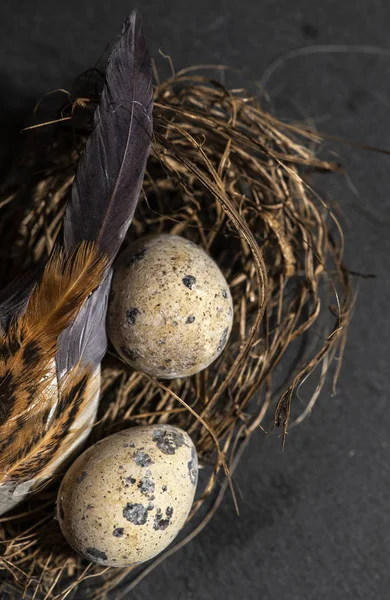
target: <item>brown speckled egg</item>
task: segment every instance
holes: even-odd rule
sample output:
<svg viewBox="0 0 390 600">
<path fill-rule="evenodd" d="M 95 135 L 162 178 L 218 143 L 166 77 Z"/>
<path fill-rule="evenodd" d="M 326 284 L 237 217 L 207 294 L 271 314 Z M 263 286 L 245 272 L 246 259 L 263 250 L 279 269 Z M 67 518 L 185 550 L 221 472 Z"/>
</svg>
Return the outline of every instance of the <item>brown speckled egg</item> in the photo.
<svg viewBox="0 0 390 600">
<path fill-rule="evenodd" d="M 156 377 L 169 378 L 189 376 L 202 370 L 212 363 L 223 351 L 231 331 L 233 315 L 232 299 L 228 285 L 218 266 L 204 250 L 187 239 L 174 235 L 164 234 L 141 240 L 131 246 L 122 254 L 114 274 L 108 313 L 108 329 L 110 338 L 119 355 L 134 368 Z"/>
<path fill-rule="evenodd" d="M 196 450 L 189 436 L 181 429 L 166 424 L 131 428 L 107 437 L 89 448 L 74 462 L 65 475 L 60 487 L 57 500 L 57 516 L 62 531 L 69 544 L 84 557 L 99 564 L 117 567 L 122 567 L 144 562 L 164 550 L 176 536 L 184 525 L 192 504 L 197 482 L 198 468 Z"/>
</svg>

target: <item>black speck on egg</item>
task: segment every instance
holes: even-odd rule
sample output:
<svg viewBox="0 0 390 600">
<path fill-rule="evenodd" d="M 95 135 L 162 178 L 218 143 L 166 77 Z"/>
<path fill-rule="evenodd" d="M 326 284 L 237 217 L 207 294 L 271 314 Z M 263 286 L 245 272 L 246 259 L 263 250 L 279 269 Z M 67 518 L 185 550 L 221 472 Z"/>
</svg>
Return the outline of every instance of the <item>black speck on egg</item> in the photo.
<svg viewBox="0 0 390 600">
<path fill-rule="evenodd" d="M 97 549 L 93 547 L 89 547 L 85 549 L 85 553 L 87 557 L 91 560 L 100 561 L 106 561 L 107 559 L 107 554 L 104 552 Z"/>
<path fill-rule="evenodd" d="M 152 438 L 161 452 L 165 454 L 171 455 L 175 454 L 177 448 L 181 447 L 184 443 L 184 438 L 182 433 L 174 430 L 166 429 L 161 428 L 155 431 Z"/>
<path fill-rule="evenodd" d="M 135 325 L 136 321 L 137 318 L 140 313 L 140 310 L 136 307 L 132 307 L 126 311 L 126 320 L 128 324 L 132 326 Z"/>
<path fill-rule="evenodd" d="M 193 290 L 196 284 L 196 279 L 194 276 L 190 275 L 187 275 L 181 279 L 183 283 L 188 289 Z"/>
<path fill-rule="evenodd" d="M 197 455 L 194 446 L 191 450 L 191 459 L 188 463 L 188 470 L 191 483 L 195 486 L 197 484 L 198 474 L 197 463 L 198 463 L 197 459 Z"/>
<path fill-rule="evenodd" d="M 145 248 L 141 250 L 141 251 L 133 253 L 130 256 L 126 261 L 125 264 L 126 267 L 130 267 L 134 265 L 139 263 L 144 257 L 146 253 L 146 249 Z"/>
<path fill-rule="evenodd" d="M 146 453 L 142 451 L 138 451 L 133 454 L 135 462 L 138 466 L 145 467 L 149 466 L 152 462 L 152 460 L 150 456 Z"/>
<path fill-rule="evenodd" d="M 121 351 L 123 355 L 127 358 L 132 361 L 136 361 L 139 357 L 139 353 L 136 351 L 125 346 L 121 346 Z"/>
<path fill-rule="evenodd" d="M 87 476 L 87 472 L 85 471 L 84 470 L 78 478 L 77 476 L 77 483 L 79 484 L 83 482 Z"/>
<path fill-rule="evenodd" d="M 115 528 L 112 535 L 115 537 L 123 537 L 124 532 L 124 528 L 122 528 L 118 527 L 120 528 Z"/>
<path fill-rule="evenodd" d="M 148 514 L 147 510 L 142 504 L 136 503 L 137 504 L 127 503 L 123 509 L 122 513 L 124 518 L 135 525 L 143 525 L 147 522 Z"/>
<path fill-rule="evenodd" d="M 153 480 L 147 477 L 143 477 L 140 481 L 139 480 L 138 487 L 141 493 L 145 495 L 152 494 L 154 494 L 153 493 L 155 489 L 155 484 Z"/>
<path fill-rule="evenodd" d="M 130 484 L 134 484 L 136 483 L 136 479 L 135 478 L 131 476 L 127 476 L 126 478 L 125 476 L 125 481 Z"/>
<path fill-rule="evenodd" d="M 160 508 L 157 509 L 156 512 L 153 525 L 153 529 L 157 531 L 160 530 L 164 530 L 169 526 L 173 513 L 173 508 L 169 506 L 166 510 L 166 517 L 168 518 L 163 518 L 162 512 Z"/>
<path fill-rule="evenodd" d="M 186 323 L 189 324 L 193 323 L 195 320 L 195 316 L 193 315 L 191 315 L 186 319 Z"/>
<path fill-rule="evenodd" d="M 222 335 L 217 348 L 217 351 L 220 352 L 222 351 L 226 344 L 228 335 L 228 328 L 225 328 Z"/>
</svg>

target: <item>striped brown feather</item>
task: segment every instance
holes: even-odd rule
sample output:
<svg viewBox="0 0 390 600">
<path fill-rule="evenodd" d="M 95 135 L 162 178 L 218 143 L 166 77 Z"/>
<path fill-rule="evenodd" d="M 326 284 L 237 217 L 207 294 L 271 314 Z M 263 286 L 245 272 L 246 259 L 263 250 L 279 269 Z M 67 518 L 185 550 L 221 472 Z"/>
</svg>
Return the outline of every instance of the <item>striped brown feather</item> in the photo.
<svg viewBox="0 0 390 600">
<path fill-rule="evenodd" d="M 107 257 L 99 252 L 97 246 L 91 242 L 82 242 L 70 256 L 66 256 L 61 248 L 57 249 L 52 255 L 44 271 L 42 279 L 31 295 L 25 312 L 13 326 L 25 334 L 24 344 L 35 343 L 52 357 L 55 351 L 57 339 L 60 333 L 73 322 L 84 302 L 103 280 L 106 274 L 107 262 Z"/>
<path fill-rule="evenodd" d="M 56 461 L 63 456 L 78 437 L 80 433 L 74 426 L 76 420 L 91 401 L 91 396 L 99 392 L 99 377 L 93 374 L 86 368 L 82 368 L 78 365 L 67 377 L 61 393 L 55 416 L 51 420 L 50 426 L 42 431 L 37 431 L 35 437 L 25 438 L 22 446 L 14 444 L 15 448 L 20 447 L 17 456 L 13 461 L 8 461 L 7 465 L 1 464 L 0 473 L 0 485 L 13 480 L 21 482 L 36 478 L 40 480 L 49 478 L 54 474 Z"/>
<path fill-rule="evenodd" d="M 41 281 L 32 294 L 24 314 L 12 323 L 7 333 L 0 338 L 0 446 L 15 429 L 16 419 L 19 424 L 28 419 L 30 425 L 24 434 L 28 437 L 30 428 L 44 427 L 44 420 L 40 417 L 57 398 L 49 398 L 45 390 L 53 374 L 52 362 L 54 358 L 59 334 L 72 323 L 85 301 L 101 282 L 105 275 L 107 262 L 106 257 L 98 253 L 95 244 L 85 242 L 79 245 L 76 251 L 67 258 L 60 249 L 55 252 L 46 267 Z M 0 464 L 4 462 L 3 452 L 0 456 Z"/>
</svg>

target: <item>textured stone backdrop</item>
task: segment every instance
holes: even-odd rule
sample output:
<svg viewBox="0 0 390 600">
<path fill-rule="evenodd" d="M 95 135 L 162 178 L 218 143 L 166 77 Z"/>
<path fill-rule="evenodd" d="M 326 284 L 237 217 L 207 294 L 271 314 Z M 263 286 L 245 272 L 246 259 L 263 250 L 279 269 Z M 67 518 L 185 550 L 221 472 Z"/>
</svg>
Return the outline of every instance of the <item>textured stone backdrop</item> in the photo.
<svg viewBox="0 0 390 600">
<path fill-rule="evenodd" d="M 383 600 L 388 597 L 390 578 L 388 567 L 390 532 L 388 515 L 389 477 L 389 340 L 390 158 L 341 145 L 336 148 L 350 175 L 321 179 L 322 192 L 339 202 L 346 218 L 346 260 L 350 269 L 377 274 L 377 279 L 356 279 L 358 297 L 336 398 L 324 391 L 310 418 L 298 428 L 291 430 L 283 454 L 278 436 L 265 439 L 260 430 L 243 459 L 245 463 L 235 480 L 242 516 L 237 517 L 229 496 L 211 523 L 192 544 L 165 562 L 128 597 L 140 600 L 160 598 L 204 600 Z M 159 49 L 171 56 L 177 69 L 196 63 L 222 63 L 242 70 L 227 76 L 227 83 L 255 87 L 271 60 L 283 53 L 302 46 L 340 44 L 390 47 L 390 6 L 387 0 L 322 0 L 195 0 L 138 0 L 152 51 L 162 72 L 167 72 L 167 64 L 158 54 Z M 0 114 L 2 165 L 4 171 L 25 117 L 37 99 L 50 89 L 69 86 L 75 75 L 94 64 L 112 37 L 118 32 L 133 3 L 122 0 L 69 0 L 65 1 L 22 0 L 0 3 Z M 278 116 L 298 119 L 311 118 L 319 130 L 390 149 L 390 54 L 317 53 L 286 60 L 268 81 L 268 90 Z"/>
</svg>

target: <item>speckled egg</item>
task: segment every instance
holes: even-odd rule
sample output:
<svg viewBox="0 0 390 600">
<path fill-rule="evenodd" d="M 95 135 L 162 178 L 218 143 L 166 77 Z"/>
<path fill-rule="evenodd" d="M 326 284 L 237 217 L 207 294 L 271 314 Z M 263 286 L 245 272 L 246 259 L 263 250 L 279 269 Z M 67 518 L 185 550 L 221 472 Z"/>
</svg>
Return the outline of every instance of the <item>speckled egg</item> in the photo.
<svg viewBox="0 0 390 600">
<path fill-rule="evenodd" d="M 111 435 L 89 448 L 74 462 L 65 475 L 60 487 L 57 500 L 57 517 L 62 531 L 69 544 L 84 557 L 99 564 L 117 567 L 122 567 L 144 562 L 164 550 L 176 536 L 184 525 L 192 504 L 197 482 L 198 468 L 196 450 L 189 436 L 177 427 L 165 425 L 154 425 L 142 427 L 136 427 Z"/>
<path fill-rule="evenodd" d="M 187 239 L 174 235 L 164 234 L 141 240 L 131 246 L 122 254 L 114 274 L 108 313 L 108 329 L 110 338 L 119 355 L 134 368 L 153 376 L 168 379 L 192 375 L 209 366 L 223 351 L 231 331 L 233 315 L 232 300 L 228 284 L 218 266 L 204 250 Z"/>
</svg>

